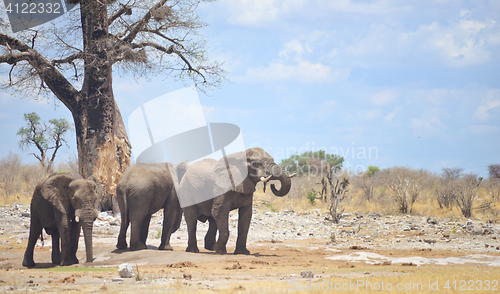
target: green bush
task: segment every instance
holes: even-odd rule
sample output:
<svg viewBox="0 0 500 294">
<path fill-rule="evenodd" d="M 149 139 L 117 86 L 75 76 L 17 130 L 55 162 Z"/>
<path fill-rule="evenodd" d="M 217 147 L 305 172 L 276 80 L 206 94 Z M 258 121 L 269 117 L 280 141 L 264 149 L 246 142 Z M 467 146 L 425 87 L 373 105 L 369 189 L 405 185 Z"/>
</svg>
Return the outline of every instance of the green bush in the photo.
<svg viewBox="0 0 500 294">
<path fill-rule="evenodd" d="M 313 191 L 308 191 L 307 195 L 307 199 L 308 199 L 311 205 L 314 205 L 316 201 L 317 195 L 317 193 Z"/>
</svg>

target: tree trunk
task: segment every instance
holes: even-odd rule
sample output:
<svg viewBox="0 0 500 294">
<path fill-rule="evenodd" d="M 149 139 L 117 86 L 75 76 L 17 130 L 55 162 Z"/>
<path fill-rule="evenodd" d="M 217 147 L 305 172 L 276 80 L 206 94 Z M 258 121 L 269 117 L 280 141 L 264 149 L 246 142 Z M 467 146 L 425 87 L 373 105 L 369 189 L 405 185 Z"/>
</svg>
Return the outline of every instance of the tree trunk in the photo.
<svg viewBox="0 0 500 294">
<path fill-rule="evenodd" d="M 107 47 L 108 25 L 106 1 L 81 1 L 81 13 L 85 58 L 85 72 L 82 90 L 76 106 L 72 111 L 76 132 L 80 172 L 85 178 L 89 178 L 93 175 L 102 186 L 101 210 L 112 209 L 112 197 L 115 193 L 116 185 L 120 177 L 130 162 L 130 146 L 121 115 L 114 99 L 112 85 L 112 69 L 110 61 L 109 51 Z"/>
</svg>

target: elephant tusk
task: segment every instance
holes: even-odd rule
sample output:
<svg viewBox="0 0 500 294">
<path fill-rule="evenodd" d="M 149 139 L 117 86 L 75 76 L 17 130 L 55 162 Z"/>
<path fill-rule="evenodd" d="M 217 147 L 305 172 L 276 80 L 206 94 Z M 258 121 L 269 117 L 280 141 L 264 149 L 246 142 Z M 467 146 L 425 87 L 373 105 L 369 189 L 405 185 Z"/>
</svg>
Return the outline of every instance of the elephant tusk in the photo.
<svg viewBox="0 0 500 294">
<path fill-rule="evenodd" d="M 263 176 L 259 179 L 264 183 L 265 183 L 270 180 L 270 178 L 273 176 L 271 175 L 267 177 L 267 178 Z"/>
<path fill-rule="evenodd" d="M 79 220 L 79 216 L 75 216 L 75 221 L 78 223 L 80 219 Z"/>
<path fill-rule="evenodd" d="M 293 175 L 289 175 L 289 178 L 292 178 L 296 176 L 298 174 L 296 173 L 291 174 Z"/>
</svg>

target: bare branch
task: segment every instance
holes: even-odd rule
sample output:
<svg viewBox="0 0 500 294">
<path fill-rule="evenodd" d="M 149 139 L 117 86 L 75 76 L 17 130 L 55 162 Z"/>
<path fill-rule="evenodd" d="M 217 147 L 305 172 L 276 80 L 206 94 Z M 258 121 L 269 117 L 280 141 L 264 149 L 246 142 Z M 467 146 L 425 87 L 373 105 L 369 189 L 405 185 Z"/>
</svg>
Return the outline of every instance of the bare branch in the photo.
<svg viewBox="0 0 500 294">
<path fill-rule="evenodd" d="M 67 79 L 45 58 L 38 52 L 21 41 L 0 32 L 0 44 L 5 44 L 6 46 L 15 50 L 22 51 L 19 53 L 11 54 L 0 56 L 0 63 L 12 63 L 23 60 L 27 60 L 29 63 L 36 71 L 39 76 L 63 104 L 72 112 L 75 110 L 79 93 Z"/>
<path fill-rule="evenodd" d="M 0 56 L 0 63 L 16 64 L 17 62 L 25 60 L 29 60 L 29 58 L 33 55 L 29 52 L 22 52 L 18 53 L 3 55 Z"/>
<path fill-rule="evenodd" d="M 33 50 L 34 46 L 35 40 L 38 34 L 38 31 L 35 31 L 35 34 L 32 39 L 32 45 L 31 47 Z"/>
<path fill-rule="evenodd" d="M 152 11 L 153 11 L 163 6 L 167 1 L 168 0 L 161 0 L 155 4 L 143 17 L 143 18 L 135 23 L 133 24 L 132 29 L 131 28 L 130 33 L 122 40 L 128 43 L 132 42 L 140 31 L 141 31 L 151 18 L 152 16 Z"/>
<path fill-rule="evenodd" d="M 117 11 L 117 12 L 108 19 L 108 24 L 110 25 L 118 18 L 124 14 L 127 15 L 131 15 L 132 13 L 132 9 L 127 5 L 120 4 L 123 6 Z"/>
<path fill-rule="evenodd" d="M 73 63 L 74 60 L 79 59 L 83 59 L 83 52 L 79 52 L 79 53 L 74 54 L 63 59 L 58 59 L 52 60 L 52 65 L 55 65 L 65 63 Z"/>
<path fill-rule="evenodd" d="M 146 29 L 142 31 L 145 32 L 153 33 L 173 43 L 178 46 L 179 46 L 179 48 L 185 49 L 185 47 L 178 41 L 180 40 L 173 39 L 166 36 L 162 33 L 161 33 L 159 29 L 153 30 Z"/>
<path fill-rule="evenodd" d="M 187 70 L 197 73 L 199 75 L 203 78 L 203 82 L 205 83 L 207 82 L 205 76 L 198 70 L 192 67 L 192 66 L 185 56 L 174 48 L 173 44 L 168 48 L 165 47 L 153 42 L 145 41 L 143 42 L 135 43 L 131 44 L 133 49 L 137 48 L 152 47 L 160 51 L 170 54 L 174 53 L 178 55 L 184 62 L 188 68 Z"/>
</svg>

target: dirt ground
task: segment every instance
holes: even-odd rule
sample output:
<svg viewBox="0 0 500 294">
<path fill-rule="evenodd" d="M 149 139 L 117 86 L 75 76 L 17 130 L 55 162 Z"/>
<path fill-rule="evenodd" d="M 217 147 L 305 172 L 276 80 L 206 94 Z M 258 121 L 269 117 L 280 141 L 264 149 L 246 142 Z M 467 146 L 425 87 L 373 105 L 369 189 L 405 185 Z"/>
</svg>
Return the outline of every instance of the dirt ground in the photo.
<svg viewBox="0 0 500 294">
<path fill-rule="evenodd" d="M 16 234 L 26 229 L 20 225 L 12 226 L 13 234 L 9 233 L 6 225 L 0 234 L 0 293 L 33 292 L 100 292 L 121 293 L 150 292 L 221 293 L 292 292 L 303 290 L 310 292 L 335 291 L 345 293 L 365 293 L 387 291 L 395 293 L 453 293 L 471 289 L 475 293 L 492 293 L 500 291 L 500 251 L 489 246 L 488 250 L 458 249 L 419 242 L 411 247 L 387 243 L 398 235 L 392 233 L 386 238 L 353 245 L 348 237 L 333 240 L 311 236 L 299 236 L 290 240 L 258 239 L 256 230 L 249 237 L 248 248 L 252 255 L 219 255 L 203 249 L 202 237 L 197 238 L 201 253 L 185 253 L 186 236 L 183 230 L 174 234 L 172 242 L 175 251 L 157 251 L 159 240 L 148 238 L 149 249 L 134 252 L 115 250 L 116 236 L 99 234 L 94 237 L 94 263 L 85 263 L 85 252 L 82 241 L 77 255 L 82 263 L 68 267 L 53 266 L 50 262 L 50 241 L 46 240 L 44 246 L 35 247 L 36 268 L 28 269 L 21 266 L 27 240 Z M 123 263 L 132 264 L 136 277 L 120 279 L 116 268 Z M 498 244 L 497 231 L 484 237 L 470 237 L 472 241 L 494 244 Z M 228 252 L 234 251 L 234 235 L 228 244 Z M 314 276 L 307 276 L 307 271 L 312 271 Z"/>
</svg>

